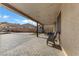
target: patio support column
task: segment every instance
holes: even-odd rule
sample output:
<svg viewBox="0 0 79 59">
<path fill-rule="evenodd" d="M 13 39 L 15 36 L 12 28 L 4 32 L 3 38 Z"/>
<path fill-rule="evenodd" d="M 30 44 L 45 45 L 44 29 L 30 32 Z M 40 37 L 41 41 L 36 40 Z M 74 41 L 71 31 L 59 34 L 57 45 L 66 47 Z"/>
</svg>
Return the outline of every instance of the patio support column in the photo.
<svg viewBox="0 0 79 59">
<path fill-rule="evenodd" d="M 37 24 L 37 32 L 36 30 L 37 34 L 37 38 L 38 36 L 38 21 Z"/>
<path fill-rule="evenodd" d="M 44 25 L 42 25 L 42 33 L 44 33 Z"/>
</svg>

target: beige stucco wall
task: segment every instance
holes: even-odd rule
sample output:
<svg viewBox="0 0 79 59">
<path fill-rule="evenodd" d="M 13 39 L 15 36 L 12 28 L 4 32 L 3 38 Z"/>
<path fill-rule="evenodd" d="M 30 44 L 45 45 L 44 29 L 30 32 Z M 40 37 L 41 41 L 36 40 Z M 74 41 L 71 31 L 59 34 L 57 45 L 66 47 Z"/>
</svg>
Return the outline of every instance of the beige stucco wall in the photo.
<svg viewBox="0 0 79 59">
<path fill-rule="evenodd" d="M 51 25 L 44 25 L 44 28 L 45 32 L 53 32 L 54 30 L 54 25 L 53 24 Z"/>
<path fill-rule="evenodd" d="M 79 4 L 64 4 L 62 5 L 61 18 L 61 35 L 62 45 L 68 55 L 79 55 Z"/>
</svg>

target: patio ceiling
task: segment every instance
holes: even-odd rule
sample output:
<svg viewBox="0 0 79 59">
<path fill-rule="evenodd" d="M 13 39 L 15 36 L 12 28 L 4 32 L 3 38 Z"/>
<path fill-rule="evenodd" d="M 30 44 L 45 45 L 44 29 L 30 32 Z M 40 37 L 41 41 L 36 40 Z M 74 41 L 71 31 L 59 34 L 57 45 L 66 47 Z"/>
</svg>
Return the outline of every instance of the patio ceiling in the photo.
<svg viewBox="0 0 79 59">
<path fill-rule="evenodd" d="M 16 11 L 21 14 L 30 18 L 35 21 L 40 23 L 41 24 L 46 25 L 50 25 L 54 23 L 57 18 L 58 15 L 60 11 L 60 8 L 61 4 L 55 3 L 12 3 L 4 4 L 4 3 L 2 4 L 10 8 L 15 11 Z"/>
</svg>

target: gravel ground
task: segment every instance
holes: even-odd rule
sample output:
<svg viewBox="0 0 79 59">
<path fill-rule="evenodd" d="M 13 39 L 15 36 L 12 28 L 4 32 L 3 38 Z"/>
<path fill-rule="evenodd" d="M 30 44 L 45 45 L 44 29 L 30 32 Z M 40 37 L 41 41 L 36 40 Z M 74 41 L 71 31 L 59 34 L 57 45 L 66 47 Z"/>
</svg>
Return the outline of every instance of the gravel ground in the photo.
<svg viewBox="0 0 79 59">
<path fill-rule="evenodd" d="M 48 37 L 42 34 L 41 33 L 40 37 L 37 38 L 35 34 L 34 36 L 33 33 L 12 33 L 10 34 L 0 35 L 0 55 L 3 56 L 63 56 L 64 55 L 62 51 L 59 50 L 52 47 L 47 46 L 46 43 L 46 38 Z"/>
</svg>

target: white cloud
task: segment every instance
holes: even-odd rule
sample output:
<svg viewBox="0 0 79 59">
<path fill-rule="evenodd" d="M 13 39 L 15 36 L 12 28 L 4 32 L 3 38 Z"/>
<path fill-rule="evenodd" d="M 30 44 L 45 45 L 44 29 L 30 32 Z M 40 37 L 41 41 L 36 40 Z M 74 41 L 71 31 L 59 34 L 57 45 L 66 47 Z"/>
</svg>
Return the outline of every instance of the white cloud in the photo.
<svg viewBox="0 0 79 59">
<path fill-rule="evenodd" d="M 9 18 L 11 16 L 5 15 L 0 15 L 0 18 Z"/>
<path fill-rule="evenodd" d="M 1 14 L 0 17 L 1 18 L 2 18 Z"/>
<path fill-rule="evenodd" d="M 28 23 L 36 26 L 37 24 L 37 23 L 29 19 L 19 20 L 21 19 L 13 19 L 17 22 L 15 23 L 26 24 Z"/>
<path fill-rule="evenodd" d="M 24 23 L 28 23 L 36 26 L 36 22 L 35 22 L 31 20 L 28 19 L 26 20 L 21 21 Z"/>
<path fill-rule="evenodd" d="M 11 16 L 5 15 L 3 16 L 1 17 L 3 18 L 9 18 Z"/>
</svg>

